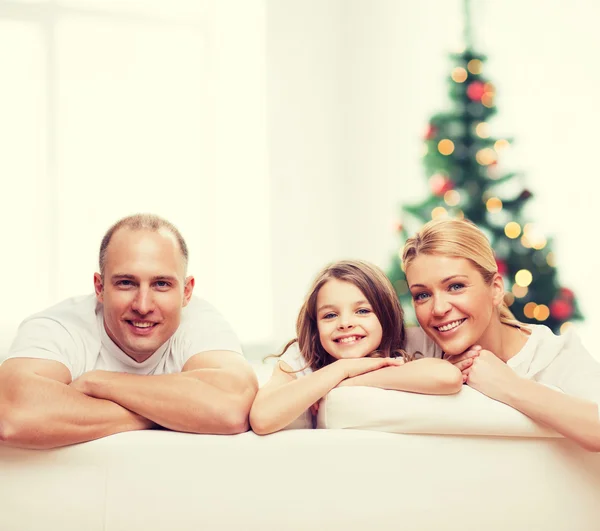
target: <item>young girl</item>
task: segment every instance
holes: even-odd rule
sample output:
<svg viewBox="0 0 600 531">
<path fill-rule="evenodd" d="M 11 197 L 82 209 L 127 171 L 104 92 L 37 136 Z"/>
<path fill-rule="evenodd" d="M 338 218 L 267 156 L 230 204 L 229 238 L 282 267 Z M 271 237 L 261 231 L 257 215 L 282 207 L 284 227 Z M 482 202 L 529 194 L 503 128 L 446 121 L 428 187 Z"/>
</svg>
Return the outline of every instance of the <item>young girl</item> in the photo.
<svg viewBox="0 0 600 531">
<path fill-rule="evenodd" d="M 430 394 L 450 394 L 458 392 L 462 388 L 461 371 L 446 361 L 432 357 L 411 361 L 415 357 L 407 354 L 405 348 L 421 349 L 426 339 L 419 328 L 410 333 L 411 344 L 408 348 L 402 309 L 391 284 L 382 271 L 373 265 L 359 261 L 341 261 L 328 266 L 317 277 L 300 311 L 297 321 L 297 337 L 286 345 L 268 383 L 259 390 L 250 413 L 250 425 L 257 434 L 268 434 L 285 428 L 310 407 L 314 416 L 318 408 L 318 401 L 338 385 L 360 385 Z"/>
<path fill-rule="evenodd" d="M 462 371 L 464 382 L 491 398 L 507 404 L 535 420 L 545 424 L 589 450 L 600 451 L 600 364 L 585 349 L 573 333 L 557 336 L 544 325 L 525 325 L 517 321 L 504 302 L 504 285 L 488 240 L 478 228 L 468 221 L 440 220 L 427 223 L 416 236 L 408 240 L 403 251 L 403 262 L 418 321 L 425 332 L 445 353 L 444 357 Z"/>
</svg>

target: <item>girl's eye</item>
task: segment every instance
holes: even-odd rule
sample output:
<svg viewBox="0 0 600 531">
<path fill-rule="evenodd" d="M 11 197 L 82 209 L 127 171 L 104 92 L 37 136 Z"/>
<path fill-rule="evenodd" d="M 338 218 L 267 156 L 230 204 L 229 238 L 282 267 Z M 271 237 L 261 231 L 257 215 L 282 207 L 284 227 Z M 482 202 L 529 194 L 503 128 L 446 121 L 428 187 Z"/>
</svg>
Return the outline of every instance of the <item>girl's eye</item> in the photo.
<svg viewBox="0 0 600 531">
<path fill-rule="evenodd" d="M 359 308 L 361 309 L 357 310 L 357 313 L 363 315 L 370 314 L 371 312 L 371 310 L 366 308 Z"/>
<path fill-rule="evenodd" d="M 324 315 L 321 317 L 324 319 L 329 319 L 334 318 L 336 314 L 332 313 L 328 313 Z"/>
</svg>

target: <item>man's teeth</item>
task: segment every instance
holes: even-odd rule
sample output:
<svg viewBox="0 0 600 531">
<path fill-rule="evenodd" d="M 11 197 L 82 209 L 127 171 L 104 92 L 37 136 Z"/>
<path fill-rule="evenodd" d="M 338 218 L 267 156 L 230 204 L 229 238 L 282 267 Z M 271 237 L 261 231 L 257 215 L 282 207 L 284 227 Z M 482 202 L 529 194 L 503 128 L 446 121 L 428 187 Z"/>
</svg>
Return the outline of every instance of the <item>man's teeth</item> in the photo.
<svg viewBox="0 0 600 531">
<path fill-rule="evenodd" d="M 340 343 L 348 343 L 360 340 L 363 337 L 359 336 L 352 336 L 348 337 L 342 338 L 337 341 Z"/>
<path fill-rule="evenodd" d="M 443 326 L 437 327 L 439 331 L 448 331 L 453 329 L 460 325 L 463 321 L 464 320 L 458 320 Z"/>
<path fill-rule="evenodd" d="M 154 323 L 150 322 L 138 322 L 132 321 L 132 323 L 135 327 L 142 328 L 146 328 L 150 327 L 154 325 Z"/>
</svg>

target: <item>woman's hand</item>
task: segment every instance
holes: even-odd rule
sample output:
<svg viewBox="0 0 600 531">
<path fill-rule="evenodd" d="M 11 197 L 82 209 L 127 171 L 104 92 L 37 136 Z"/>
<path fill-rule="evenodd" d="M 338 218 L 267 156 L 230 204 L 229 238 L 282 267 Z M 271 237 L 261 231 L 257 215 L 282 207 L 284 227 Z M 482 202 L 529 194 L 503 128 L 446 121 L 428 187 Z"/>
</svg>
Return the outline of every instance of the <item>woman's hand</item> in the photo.
<svg viewBox="0 0 600 531">
<path fill-rule="evenodd" d="M 476 346 L 461 355 L 449 357 L 448 360 L 461 370 L 463 377 L 463 382 L 489 397 L 500 401 L 505 402 L 508 390 L 517 382 L 518 377 L 512 369 L 490 351 L 483 349 L 479 346 Z"/>
</svg>

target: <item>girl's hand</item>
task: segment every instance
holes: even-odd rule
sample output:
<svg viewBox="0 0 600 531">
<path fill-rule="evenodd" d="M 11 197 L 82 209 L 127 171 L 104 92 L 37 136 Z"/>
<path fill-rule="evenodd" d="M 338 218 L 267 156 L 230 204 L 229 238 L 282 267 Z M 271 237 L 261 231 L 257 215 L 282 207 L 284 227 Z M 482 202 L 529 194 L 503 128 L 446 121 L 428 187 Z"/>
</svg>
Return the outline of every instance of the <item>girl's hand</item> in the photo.
<svg viewBox="0 0 600 531">
<path fill-rule="evenodd" d="M 490 351 L 484 349 L 480 349 L 477 355 L 470 358 L 471 362 L 469 366 L 462 370 L 463 377 L 463 381 L 473 388 L 493 399 L 503 402 L 505 402 L 508 391 L 516 383 L 519 378 L 512 369 Z"/>
<path fill-rule="evenodd" d="M 466 381 L 466 376 L 464 372 L 467 369 L 471 367 L 475 358 L 478 357 L 482 349 L 482 347 L 478 345 L 475 345 L 467 351 L 458 355 L 443 357 L 448 361 L 456 366 L 463 374 L 463 381 Z"/>
<path fill-rule="evenodd" d="M 337 360 L 334 364 L 341 368 L 343 376 L 342 380 L 347 378 L 351 378 L 372 371 L 391 366 L 399 366 L 404 364 L 404 359 L 400 358 L 373 358 L 366 357 L 362 358 L 344 359 Z"/>
</svg>

